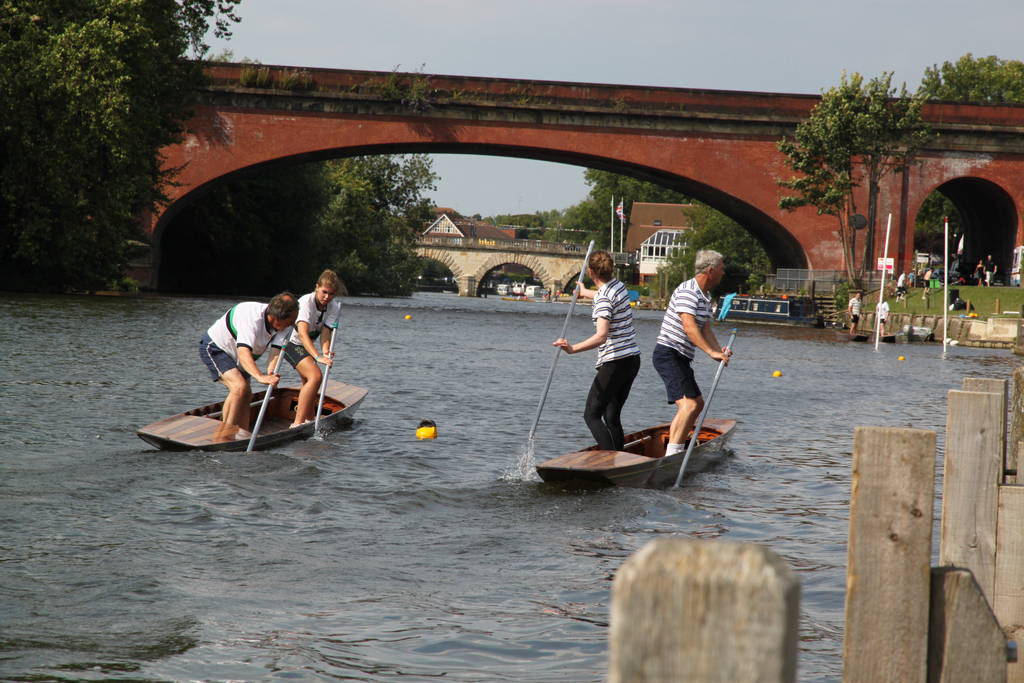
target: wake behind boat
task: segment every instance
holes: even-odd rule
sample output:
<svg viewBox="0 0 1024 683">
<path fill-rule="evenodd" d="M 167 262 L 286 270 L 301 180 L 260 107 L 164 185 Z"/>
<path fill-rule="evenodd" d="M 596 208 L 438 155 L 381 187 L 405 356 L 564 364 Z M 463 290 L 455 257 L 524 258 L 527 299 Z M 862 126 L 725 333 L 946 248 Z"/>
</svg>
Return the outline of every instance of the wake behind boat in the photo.
<svg viewBox="0 0 1024 683">
<path fill-rule="evenodd" d="M 554 482 L 586 481 L 632 487 L 662 488 L 674 484 L 686 453 L 682 452 L 666 457 L 665 452 L 670 424 L 666 423 L 626 435 L 624 451 L 599 450 L 596 445 L 576 452 L 568 453 L 537 465 L 537 472 L 544 481 Z M 702 425 L 697 444 L 692 451 L 686 470 L 687 474 L 699 472 L 724 459 L 728 453 L 727 443 L 736 425 L 736 420 L 707 418 Z"/>
<path fill-rule="evenodd" d="M 236 428 L 220 420 L 223 402 L 213 403 L 160 420 L 138 430 L 137 435 L 146 442 L 165 450 L 235 451 L 246 449 L 252 434 L 251 429 L 259 412 L 261 403 L 266 391 L 253 394 L 250 412 L 250 430 Z M 279 385 L 272 393 L 254 448 L 265 448 L 285 442 L 313 436 L 314 425 L 312 421 L 290 429 L 298 399 L 299 385 Z M 330 430 L 351 424 L 357 406 L 368 393 L 366 389 L 333 380 L 327 380 L 322 413 L 319 421 L 322 428 Z"/>
</svg>

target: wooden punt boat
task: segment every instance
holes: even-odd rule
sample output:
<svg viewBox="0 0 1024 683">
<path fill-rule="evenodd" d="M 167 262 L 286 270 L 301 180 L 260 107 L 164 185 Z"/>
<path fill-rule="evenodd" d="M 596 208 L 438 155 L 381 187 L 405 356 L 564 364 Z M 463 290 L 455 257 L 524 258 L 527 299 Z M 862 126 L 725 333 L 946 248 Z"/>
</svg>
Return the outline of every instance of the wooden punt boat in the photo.
<svg viewBox="0 0 1024 683">
<path fill-rule="evenodd" d="M 175 450 L 229 451 L 245 450 L 251 438 L 251 429 L 258 415 L 265 391 L 253 395 L 250 411 L 250 429 L 238 429 L 220 421 L 223 402 L 213 403 L 160 420 L 137 430 L 137 436 L 160 449 Z M 299 385 L 282 385 L 273 390 L 254 448 L 265 448 L 296 439 L 307 438 L 313 435 L 314 421 L 290 429 L 298 399 Z M 351 424 L 356 407 L 368 393 L 366 389 L 328 379 L 320 421 L 321 429 L 331 430 Z"/>
<path fill-rule="evenodd" d="M 669 424 L 665 423 L 626 435 L 624 451 L 599 450 L 596 445 L 580 451 L 565 454 L 537 465 L 537 473 L 545 482 L 571 482 L 588 481 L 622 486 L 656 488 L 674 485 L 685 451 L 666 457 L 665 450 L 668 439 Z M 724 459 L 728 453 L 727 443 L 736 425 L 736 420 L 706 418 L 687 465 L 686 474 L 699 472 Z"/>
</svg>

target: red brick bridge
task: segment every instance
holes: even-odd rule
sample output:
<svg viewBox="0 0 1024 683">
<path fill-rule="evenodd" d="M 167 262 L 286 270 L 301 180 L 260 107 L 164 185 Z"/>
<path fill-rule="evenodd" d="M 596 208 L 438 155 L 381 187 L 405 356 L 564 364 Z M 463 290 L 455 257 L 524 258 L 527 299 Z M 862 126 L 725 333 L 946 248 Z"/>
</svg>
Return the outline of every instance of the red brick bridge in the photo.
<svg viewBox="0 0 1024 683">
<path fill-rule="evenodd" d="M 149 284 L 157 286 L 161 238 L 178 211 L 218 182 L 267 166 L 358 155 L 404 153 L 458 153 L 529 158 L 596 168 L 659 183 L 705 202 L 739 222 L 763 244 L 776 268 L 842 269 L 842 259 L 834 219 L 811 210 L 780 211 L 778 180 L 792 176 L 776 146 L 815 105 L 818 96 L 558 82 L 218 63 L 209 65 L 210 84 L 203 90 L 183 143 L 163 149 L 167 166 L 182 168 L 175 186 L 166 189 L 171 203 L 149 223 L 153 255 Z M 881 192 L 876 246 L 880 257 L 887 213 L 893 213 L 891 254 L 900 269 L 913 260 L 913 221 L 923 200 L 937 188 L 956 204 L 967 230 L 967 254 L 993 254 L 1006 273 L 1013 247 L 1024 242 L 1019 207 L 1024 199 L 1024 107 L 944 104 L 927 105 L 923 116 L 940 135 L 908 173 L 891 177 Z"/>
</svg>

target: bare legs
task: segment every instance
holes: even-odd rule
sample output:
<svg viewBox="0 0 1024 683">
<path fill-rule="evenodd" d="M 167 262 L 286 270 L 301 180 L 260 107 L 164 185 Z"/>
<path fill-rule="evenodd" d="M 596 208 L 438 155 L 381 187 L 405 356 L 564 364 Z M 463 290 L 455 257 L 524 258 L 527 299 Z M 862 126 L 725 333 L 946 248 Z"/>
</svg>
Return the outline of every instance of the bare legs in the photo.
<svg viewBox="0 0 1024 683">
<path fill-rule="evenodd" d="M 223 404 L 222 419 L 225 425 L 232 425 L 237 428 L 248 430 L 251 398 L 251 391 L 248 379 L 237 369 L 232 369 L 222 374 L 219 381 L 227 388 L 228 394 Z"/>
<path fill-rule="evenodd" d="M 674 444 L 682 444 L 695 424 L 697 418 L 704 405 L 704 400 L 701 395 L 693 399 L 684 397 L 676 400 L 677 412 L 670 425 L 669 434 L 669 443 Z"/>
<path fill-rule="evenodd" d="M 300 375 L 302 383 L 299 393 L 295 417 L 292 427 L 314 420 L 322 376 L 321 370 L 313 357 L 307 356 L 295 367 Z"/>
</svg>

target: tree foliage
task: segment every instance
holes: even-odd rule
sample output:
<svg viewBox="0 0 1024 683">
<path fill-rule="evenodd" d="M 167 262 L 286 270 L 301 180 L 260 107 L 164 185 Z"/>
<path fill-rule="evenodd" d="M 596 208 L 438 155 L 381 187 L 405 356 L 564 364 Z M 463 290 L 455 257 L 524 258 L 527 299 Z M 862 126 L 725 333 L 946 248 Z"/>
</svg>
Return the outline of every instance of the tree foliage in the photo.
<svg viewBox="0 0 1024 683">
<path fill-rule="evenodd" d="M 201 74 L 198 64 L 184 58 L 189 49 L 200 49 L 211 18 L 222 23 L 236 20 L 232 12 L 237 0 L 179 0 L 175 2 L 149 2 L 145 0 L 0 0 L 0 177 L 0 287 L 12 289 L 91 289 L 102 287 L 123 272 L 127 239 L 137 235 L 140 214 L 159 198 L 159 188 L 167 179 L 157 152 L 177 140 Z"/>
<path fill-rule="evenodd" d="M 918 94 L 928 99 L 961 102 L 992 103 L 1024 103 L 1024 63 L 1016 60 L 1005 60 L 992 56 L 976 58 L 968 52 L 954 63 L 947 61 L 940 66 L 934 65 L 926 70 Z"/>
<path fill-rule="evenodd" d="M 696 204 L 686 211 L 695 227 L 685 232 L 685 246 L 676 250 L 665 265 L 658 272 L 658 279 L 664 291 L 671 292 L 679 283 L 695 276 L 693 266 L 697 251 L 704 249 L 712 249 L 724 255 L 726 266 L 726 274 L 715 292 L 750 291 L 764 283 L 764 275 L 770 271 L 771 265 L 767 254 L 761 244 L 743 227 L 717 210 L 702 204 Z"/>
<path fill-rule="evenodd" d="M 318 252 L 327 263 L 332 263 L 352 294 L 407 295 L 411 293 L 423 264 L 415 253 L 415 240 L 424 223 L 432 217 L 430 200 L 423 196 L 424 192 L 435 189 L 436 178 L 429 157 L 421 155 L 360 157 L 328 162 L 328 171 L 333 193 L 318 235 Z"/>
<path fill-rule="evenodd" d="M 323 268 L 334 268 L 345 283 L 349 294 L 407 295 L 412 291 L 423 264 L 415 253 L 415 235 L 430 215 L 430 203 L 422 194 L 433 187 L 436 179 L 428 156 L 361 157 L 264 170 L 257 176 L 224 184 L 186 210 L 167 227 L 163 243 L 164 263 L 159 279 L 164 290 L 268 296 L 283 289 L 308 291 Z"/>
<path fill-rule="evenodd" d="M 836 217 L 847 273 L 852 280 L 859 281 L 873 256 L 879 185 L 884 176 L 906 169 L 914 154 L 932 137 L 920 115 L 924 97 L 909 95 L 904 84 L 898 91 L 891 84 L 891 72 L 865 82 L 860 74 L 844 74 L 839 85 L 825 92 L 807 120 L 798 125 L 793 137 L 781 140 L 778 144 L 790 168 L 799 175 L 778 183 L 795 193 L 781 198 L 779 207 L 790 210 L 805 206 L 815 207 L 820 215 Z M 848 219 L 858 212 L 855 189 L 866 183 L 868 188 L 867 227 L 865 231 L 864 258 L 858 263 L 855 252 L 855 235 Z"/>
<path fill-rule="evenodd" d="M 587 199 L 565 210 L 563 216 L 564 227 L 585 230 L 586 232 L 563 232 L 559 239 L 582 242 L 595 240 L 595 248 L 610 249 L 610 221 L 613 197 L 616 207 L 620 200 L 624 200 L 624 210 L 628 216 L 633 202 L 686 203 L 690 200 L 685 195 L 656 184 L 609 172 L 589 168 L 584 174 L 584 179 L 590 190 Z M 618 241 L 619 221 L 615 218 L 616 243 Z M 545 233 L 547 239 L 557 239 L 552 231 Z M 618 243 L 613 248 L 618 251 Z"/>
<path fill-rule="evenodd" d="M 950 250 L 955 252 L 957 245 L 954 240 L 958 240 L 962 230 L 961 217 L 953 202 L 940 192 L 936 191 L 930 194 L 922 204 L 915 219 L 914 246 L 916 251 L 934 254 L 942 254 L 945 247 L 945 219 L 949 219 Z"/>
</svg>

